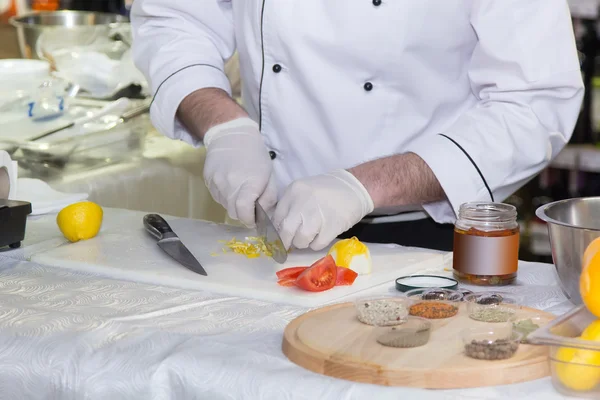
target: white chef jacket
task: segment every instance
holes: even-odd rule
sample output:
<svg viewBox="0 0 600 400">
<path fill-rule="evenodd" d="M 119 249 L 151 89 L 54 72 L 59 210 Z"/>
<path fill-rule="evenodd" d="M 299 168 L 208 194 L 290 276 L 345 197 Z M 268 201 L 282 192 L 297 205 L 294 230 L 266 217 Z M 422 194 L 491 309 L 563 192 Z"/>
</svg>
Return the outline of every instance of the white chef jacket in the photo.
<svg viewBox="0 0 600 400">
<path fill-rule="evenodd" d="M 175 116 L 179 103 L 196 89 L 212 87 L 230 91 L 223 64 L 237 50 L 240 58 L 243 103 L 250 116 L 258 123 L 274 162 L 274 172 L 281 192 L 291 181 L 339 168 L 349 168 L 367 161 L 404 152 L 415 152 L 431 167 L 448 198 L 423 207 L 438 222 L 454 222 L 459 205 L 469 201 L 502 201 L 547 165 L 569 140 L 582 104 L 583 86 L 568 6 L 566 0 L 135 0 L 132 11 L 135 61 L 147 77 L 155 94 L 151 112 L 153 124 L 165 135 L 197 146 L 201 143 L 187 132 Z"/>
</svg>

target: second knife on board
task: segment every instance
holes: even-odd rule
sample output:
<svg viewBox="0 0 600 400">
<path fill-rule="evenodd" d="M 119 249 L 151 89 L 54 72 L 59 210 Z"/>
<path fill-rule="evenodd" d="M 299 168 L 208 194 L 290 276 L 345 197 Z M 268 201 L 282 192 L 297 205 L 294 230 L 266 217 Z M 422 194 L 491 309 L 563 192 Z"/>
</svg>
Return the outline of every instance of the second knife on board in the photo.
<svg viewBox="0 0 600 400">
<path fill-rule="evenodd" d="M 174 232 L 166 221 L 159 214 L 149 214 L 144 216 L 143 221 L 145 229 L 158 240 L 157 244 L 163 251 L 182 265 L 190 270 L 206 277 L 207 273 L 199 262 L 194 256 L 185 246 Z"/>
</svg>

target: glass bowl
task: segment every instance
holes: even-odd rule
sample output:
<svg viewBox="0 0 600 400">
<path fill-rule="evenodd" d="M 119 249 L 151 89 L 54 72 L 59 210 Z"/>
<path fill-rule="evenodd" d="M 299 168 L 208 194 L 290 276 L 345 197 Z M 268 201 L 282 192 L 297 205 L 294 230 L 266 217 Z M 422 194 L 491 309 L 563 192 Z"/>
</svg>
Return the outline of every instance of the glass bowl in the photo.
<svg viewBox="0 0 600 400">
<path fill-rule="evenodd" d="M 520 333 L 513 331 L 512 324 L 502 324 L 494 327 L 470 328 L 463 331 L 462 336 L 465 348 L 465 356 L 480 360 L 503 360 L 511 358 L 517 352 L 522 336 Z"/>
<path fill-rule="evenodd" d="M 467 295 L 464 299 L 467 304 L 467 311 L 470 318 L 477 321 L 492 323 L 501 323 L 513 321 L 519 308 L 517 299 L 507 294 L 499 292 L 481 292 Z"/>
<path fill-rule="evenodd" d="M 406 295 L 410 302 L 409 315 L 430 319 L 441 319 L 453 317 L 458 313 L 460 304 L 463 298 L 463 294 L 458 291 L 454 290 L 439 288 L 421 288 L 408 291 Z"/>
<path fill-rule="evenodd" d="M 407 321 L 409 310 L 409 302 L 407 298 L 403 296 L 380 296 L 376 297 L 363 297 L 356 300 L 355 305 L 358 320 L 365 324 L 373 326 L 393 326 L 402 324 Z"/>
<path fill-rule="evenodd" d="M 407 317 L 407 321 L 400 326 L 390 328 L 386 328 L 384 332 L 377 338 L 377 342 L 382 345 L 387 347 L 402 348 L 408 348 L 419 347 L 427 344 L 429 340 L 431 332 L 431 322 L 424 318 L 414 317 Z"/>
</svg>

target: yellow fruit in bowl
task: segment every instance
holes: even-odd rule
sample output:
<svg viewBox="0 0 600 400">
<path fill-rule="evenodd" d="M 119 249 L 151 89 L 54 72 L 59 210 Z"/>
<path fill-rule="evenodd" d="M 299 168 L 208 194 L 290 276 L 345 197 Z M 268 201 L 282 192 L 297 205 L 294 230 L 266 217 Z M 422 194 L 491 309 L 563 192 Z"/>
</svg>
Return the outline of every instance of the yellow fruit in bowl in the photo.
<svg viewBox="0 0 600 400">
<path fill-rule="evenodd" d="M 584 252 L 584 254 L 582 260 L 582 268 L 584 268 L 591 260 L 596 254 L 600 252 L 600 237 L 595 239 L 587 246 L 587 247 Z"/>
<path fill-rule="evenodd" d="M 62 233 L 69 241 L 74 242 L 85 240 L 95 237 L 98 233 L 101 227 L 103 218 L 103 209 L 98 205 L 90 201 L 85 201 L 72 204 L 62 209 L 57 216 L 57 223 L 59 228 Z"/>
<path fill-rule="evenodd" d="M 572 390 L 582 392 L 594 389 L 600 382 L 600 352 L 563 347 L 558 350 L 555 357 L 558 362 L 555 363 L 556 376 L 561 383 L 566 387 Z"/>
<path fill-rule="evenodd" d="M 592 322 L 583 332 L 579 338 L 583 340 L 598 341 L 600 342 L 600 320 L 595 320 L 597 321 Z"/>
<path fill-rule="evenodd" d="M 328 255 L 331 255 L 334 259 L 338 267 L 348 268 L 360 275 L 370 274 L 372 270 L 372 261 L 368 247 L 363 243 L 359 241 L 355 236 L 349 239 L 344 239 L 337 242 L 330 248 Z"/>
<path fill-rule="evenodd" d="M 584 303 L 590 312 L 600 319 L 600 252 L 598 252 L 588 259 L 586 264 L 583 265 L 582 272 L 580 278 L 580 293 Z"/>
</svg>

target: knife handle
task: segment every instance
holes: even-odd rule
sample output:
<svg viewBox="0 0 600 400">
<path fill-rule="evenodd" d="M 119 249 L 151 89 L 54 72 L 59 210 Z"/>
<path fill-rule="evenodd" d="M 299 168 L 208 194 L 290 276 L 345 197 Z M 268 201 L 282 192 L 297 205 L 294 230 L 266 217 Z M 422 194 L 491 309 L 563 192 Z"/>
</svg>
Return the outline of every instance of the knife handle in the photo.
<svg viewBox="0 0 600 400">
<path fill-rule="evenodd" d="M 167 222 L 160 215 L 156 214 L 148 214 L 144 216 L 143 221 L 145 229 L 153 236 L 159 240 L 169 237 L 175 237 L 175 234 Z"/>
</svg>

